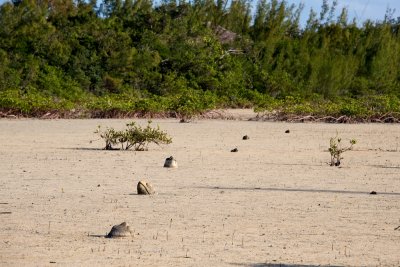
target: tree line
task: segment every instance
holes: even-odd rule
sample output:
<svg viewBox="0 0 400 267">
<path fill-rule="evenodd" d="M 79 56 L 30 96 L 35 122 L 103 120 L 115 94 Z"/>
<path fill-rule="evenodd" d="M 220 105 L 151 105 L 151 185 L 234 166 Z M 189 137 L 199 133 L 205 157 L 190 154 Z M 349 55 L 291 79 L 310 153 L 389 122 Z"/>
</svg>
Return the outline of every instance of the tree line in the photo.
<svg viewBox="0 0 400 267">
<path fill-rule="evenodd" d="M 101 109 L 111 101 L 126 105 L 126 109 L 151 109 L 151 104 L 168 103 L 166 108 L 190 112 L 217 106 L 244 107 L 272 107 L 275 100 L 290 103 L 298 101 L 340 101 L 344 99 L 355 101 L 369 97 L 383 97 L 397 112 L 400 94 L 400 18 L 393 18 L 393 10 L 388 9 L 381 21 L 365 20 L 362 24 L 348 18 L 348 9 L 336 10 L 339 2 L 322 0 L 320 13 L 310 10 L 306 25 L 300 25 L 300 18 L 304 10 L 304 5 L 290 5 L 280 0 L 259 0 L 253 9 L 249 0 L 199 0 L 187 1 L 164 0 L 157 4 L 149 0 L 106 0 L 102 2 L 75 0 L 14 0 L 0 5 L 0 105 L 1 109 L 17 107 L 22 112 L 24 106 L 27 112 L 36 104 L 46 107 L 59 103 L 61 108 L 70 108 L 86 104 L 90 98 L 94 109 Z"/>
</svg>

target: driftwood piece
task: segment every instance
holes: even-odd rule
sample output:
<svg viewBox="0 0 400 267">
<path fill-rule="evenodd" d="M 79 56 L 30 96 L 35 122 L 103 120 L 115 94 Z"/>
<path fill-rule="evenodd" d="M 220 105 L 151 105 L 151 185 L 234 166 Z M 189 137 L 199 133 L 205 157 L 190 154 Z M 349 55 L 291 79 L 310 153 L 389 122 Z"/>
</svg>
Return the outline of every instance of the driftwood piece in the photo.
<svg viewBox="0 0 400 267">
<path fill-rule="evenodd" d="M 332 116 L 310 115 L 298 115 L 284 112 L 284 111 L 268 111 L 256 116 L 253 120 L 274 121 L 300 122 L 315 122 L 338 123 L 366 123 L 370 122 L 379 123 L 400 123 L 400 113 L 394 112 L 363 117 L 342 115 L 338 117 Z"/>
</svg>

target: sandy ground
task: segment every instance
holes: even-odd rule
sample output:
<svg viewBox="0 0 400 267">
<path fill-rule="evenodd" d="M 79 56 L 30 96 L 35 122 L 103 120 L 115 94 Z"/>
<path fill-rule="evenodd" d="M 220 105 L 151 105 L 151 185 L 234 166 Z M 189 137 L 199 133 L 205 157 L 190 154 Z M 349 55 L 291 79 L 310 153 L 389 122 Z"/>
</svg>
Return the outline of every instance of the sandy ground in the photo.
<svg viewBox="0 0 400 267">
<path fill-rule="evenodd" d="M 145 152 L 100 150 L 104 144 L 93 134 L 97 125 L 121 128 L 128 120 L 3 120 L 0 126 L 0 266 L 299 266 L 400 266 L 400 230 L 395 230 L 400 224 L 400 125 L 364 124 L 347 125 L 323 124 L 298 124 L 221 120 L 199 120 L 192 123 L 180 123 L 176 120 L 154 120 L 173 137 L 173 144 L 164 147 L 152 146 Z M 330 137 L 335 135 L 337 130 L 343 139 L 356 138 L 358 142 L 354 151 L 345 152 L 341 168 L 327 166 L 330 157 L 327 151 Z M 113 226 L 126 221 L 134 231 L 134 238 L 108 239 L 103 237 Z M 140 196 L 136 194 L 136 184 L 143 179 L 152 183 L 158 193 L 153 196 Z M 179 169 L 163 168 L 164 159 L 172 154 L 178 161 Z M 244 134 L 250 135 L 250 140 L 241 140 Z M 229 152 L 237 146 L 239 153 Z M 370 195 L 370 191 L 376 191 L 378 195 Z M 290 134 L 283 133 L 290 128 Z"/>
</svg>

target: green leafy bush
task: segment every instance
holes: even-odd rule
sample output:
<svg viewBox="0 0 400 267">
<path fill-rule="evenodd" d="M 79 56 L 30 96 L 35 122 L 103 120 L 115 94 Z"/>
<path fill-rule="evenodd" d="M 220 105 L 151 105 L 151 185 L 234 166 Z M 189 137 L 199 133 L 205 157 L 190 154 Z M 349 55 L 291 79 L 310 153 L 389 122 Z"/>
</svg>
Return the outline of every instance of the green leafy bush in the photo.
<svg viewBox="0 0 400 267">
<path fill-rule="evenodd" d="M 172 143 L 172 139 L 168 136 L 166 132 L 160 130 L 159 125 L 155 128 L 151 127 L 151 121 L 148 121 L 147 127 L 143 128 L 134 122 L 126 124 L 127 128 L 125 130 L 119 131 L 112 128 L 107 128 L 103 131 L 99 125 L 95 132 L 95 133 L 99 135 L 106 143 L 104 150 L 109 150 L 118 149 L 113 147 L 119 144 L 122 150 L 127 150 L 132 149 L 136 151 L 142 151 L 147 150 L 150 143 L 154 143 L 158 145 L 164 144 L 168 144 Z"/>
<path fill-rule="evenodd" d="M 195 90 L 186 90 L 186 91 L 173 98 L 173 100 L 171 104 L 170 109 L 177 112 L 183 121 L 187 121 L 191 119 L 194 115 L 216 107 L 216 96 L 210 92 L 199 92 Z"/>
<path fill-rule="evenodd" d="M 113 150 L 113 146 L 118 144 L 119 143 L 123 140 L 123 132 L 119 131 L 116 131 L 115 129 L 107 127 L 105 131 L 101 130 L 101 127 L 100 124 L 94 133 L 98 134 L 105 142 L 105 146 L 104 149 L 107 150 Z"/>
<path fill-rule="evenodd" d="M 46 112 L 53 111 L 55 110 L 61 112 L 72 109 L 74 108 L 74 104 L 68 100 L 60 98 L 48 96 L 35 90 L 36 89 L 32 89 L 25 92 L 20 91 L 22 90 L 12 90 L 0 91 L 0 109 L 7 110 L 11 110 L 19 114 L 35 116 L 39 116 Z"/>
</svg>

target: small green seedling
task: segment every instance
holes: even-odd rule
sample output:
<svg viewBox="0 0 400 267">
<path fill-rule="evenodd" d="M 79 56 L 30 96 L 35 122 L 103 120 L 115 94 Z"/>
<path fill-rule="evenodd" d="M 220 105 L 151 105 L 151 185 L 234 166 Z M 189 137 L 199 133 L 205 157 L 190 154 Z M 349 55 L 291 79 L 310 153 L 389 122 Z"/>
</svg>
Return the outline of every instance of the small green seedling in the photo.
<svg viewBox="0 0 400 267">
<path fill-rule="evenodd" d="M 330 145 L 329 150 L 331 157 L 330 167 L 331 166 L 339 166 L 341 163 L 341 159 L 343 159 L 342 154 L 347 151 L 352 149 L 355 144 L 356 144 L 356 140 L 352 138 L 349 142 L 351 146 L 343 147 L 341 141 L 343 140 L 336 133 L 336 136 L 330 139 Z"/>
</svg>

